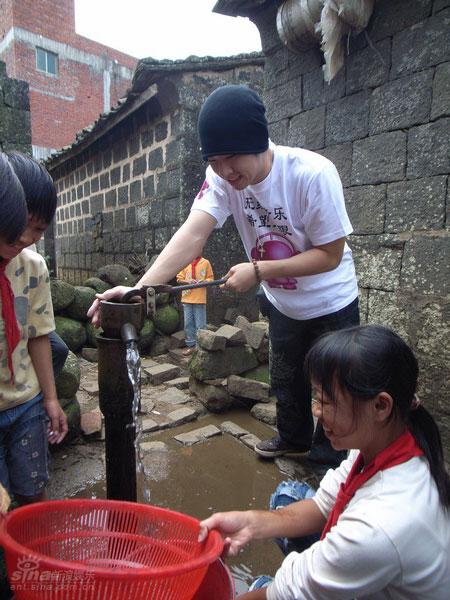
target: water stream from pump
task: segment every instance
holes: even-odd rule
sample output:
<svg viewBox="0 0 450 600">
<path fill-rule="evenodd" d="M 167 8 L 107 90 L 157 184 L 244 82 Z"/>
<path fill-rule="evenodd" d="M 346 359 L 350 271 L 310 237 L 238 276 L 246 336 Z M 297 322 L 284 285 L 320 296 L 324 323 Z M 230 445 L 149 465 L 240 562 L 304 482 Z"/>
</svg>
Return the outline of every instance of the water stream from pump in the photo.
<svg viewBox="0 0 450 600">
<path fill-rule="evenodd" d="M 140 441 L 143 431 L 141 417 L 139 413 L 140 409 L 141 391 L 141 362 L 136 340 L 130 340 L 126 342 L 126 360 L 128 376 L 133 389 L 132 416 L 132 422 L 127 426 L 134 427 L 135 433 L 135 437 L 134 444 L 136 456 L 136 471 L 141 480 L 140 484 L 145 503 L 150 503 L 150 489 L 148 484 L 144 466 L 143 455 L 140 445 Z"/>
</svg>

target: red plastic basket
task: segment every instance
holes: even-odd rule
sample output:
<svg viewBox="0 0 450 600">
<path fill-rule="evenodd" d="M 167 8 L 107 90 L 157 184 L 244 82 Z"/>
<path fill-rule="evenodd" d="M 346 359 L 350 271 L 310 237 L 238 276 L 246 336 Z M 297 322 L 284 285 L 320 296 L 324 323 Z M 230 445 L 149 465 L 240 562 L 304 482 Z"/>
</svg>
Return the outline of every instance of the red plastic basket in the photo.
<svg viewBox="0 0 450 600">
<path fill-rule="evenodd" d="M 1 528 L 0 544 L 4 547 L 9 581 L 17 600 L 191 600 L 199 587 L 210 564 L 217 560 L 223 550 L 223 542 L 218 532 L 212 531 L 205 542 L 198 543 L 199 521 L 189 516 L 154 506 L 108 500 L 66 500 L 43 502 L 18 508 L 7 515 Z"/>
<path fill-rule="evenodd" d="M 209 566 L 208 571 L 194 597 L 194 600 L 235 600 L 235 588 L 233 579 L 228 569 L 221 560 L 217 560 Z"/>
</svg>

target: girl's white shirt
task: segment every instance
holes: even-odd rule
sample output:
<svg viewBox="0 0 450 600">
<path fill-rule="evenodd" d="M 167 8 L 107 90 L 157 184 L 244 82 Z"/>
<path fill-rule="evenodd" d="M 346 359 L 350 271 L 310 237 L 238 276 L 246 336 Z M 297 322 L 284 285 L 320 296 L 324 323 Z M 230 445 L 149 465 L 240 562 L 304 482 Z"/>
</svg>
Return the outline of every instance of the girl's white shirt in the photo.
<svg viewBox="0 0 450 600">
<path fill-rule="evenodd" d="M 444 511 L 440 503 L 436 486 L 431 476 L 427 461 L 422 457 L 415 457 L 404 463 L 377 473 L 358 490 L 324 540 L 316 543 L 303 553 L 293 552 L 287 556 L 267 591 L 267 600 L 344 600 L 348 599 L 393 600 L 450 600 L 450 514 Z M 358 452 L 354 450 L 338 469 L 327 471 L 314 500 L 326 518 L 333 506 L 340 484 L 345 481 Z"/>
</svg>

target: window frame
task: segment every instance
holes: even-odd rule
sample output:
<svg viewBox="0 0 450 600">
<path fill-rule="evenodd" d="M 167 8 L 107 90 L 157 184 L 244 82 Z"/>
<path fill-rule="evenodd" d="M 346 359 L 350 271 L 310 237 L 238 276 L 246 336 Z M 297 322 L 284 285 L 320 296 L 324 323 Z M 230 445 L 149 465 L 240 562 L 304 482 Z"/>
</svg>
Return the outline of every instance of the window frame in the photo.
<svg viewBox="0 0 450 600">
<path fill-rule="evenodd" d="M 36 70 L 49 76 L 54 77 L 58 77 L 59 73 L 59 59 L 58 54 L 39 46 L 35 46 Z M 54 58 L 55 72 L 49 70 L 49 57 Z M 43 57 L 45 62 L 45 68 L 41 68 L 39 62 L 43 62 L 38 60 L 39 56 Z"/>
</svg>

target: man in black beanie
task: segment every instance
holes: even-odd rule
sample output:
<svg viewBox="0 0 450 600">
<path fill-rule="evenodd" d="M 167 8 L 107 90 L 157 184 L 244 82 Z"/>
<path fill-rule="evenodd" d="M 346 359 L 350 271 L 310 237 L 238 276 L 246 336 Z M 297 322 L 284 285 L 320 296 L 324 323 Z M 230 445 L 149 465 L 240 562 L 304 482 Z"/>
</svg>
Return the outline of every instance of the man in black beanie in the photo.
<svg viewBox="0 0 450 600">
<path fill-rule="evenodd" d="M 271 387 L 277 399 L 277 436 L 257 444 L 254 451 L 267 458 L 307 451 L 311 460 L 337 467 L 344 453 L 334 451 L 319 424 L 313 437 L 314 427 L 311 410 L 311 386 L 303 372 L 304 357 L 315 340 L 323 333 L 359 323 L 357 282 L 351 252 L 344 239 L 353 231 L 345 209 L 341 180 L 334 165 L 321 155 L 302 149 L 278 146 L 270 142 L 264 105 L 258 95 L 246 86 L 228 85 L 216 89 L 206 100 L 200 111 L 198 125 L 202 156 L 208 163 L 205 180 L 194 202 L 189 216 L 136 286 L 149 285 L 168 281 L 201 252 L 211 232 L 232 215 L 250 261 L 233 266 L 227 273 L 226 289 L 245 292 L 259 282 L 262 290 L 261 310 L 269 319 Z M 108 300 L 128 290 L 122 286 L 108 291 L 97 298 Z M 98 323 L 97 300 L 88 313 Z"/>
</svg>

